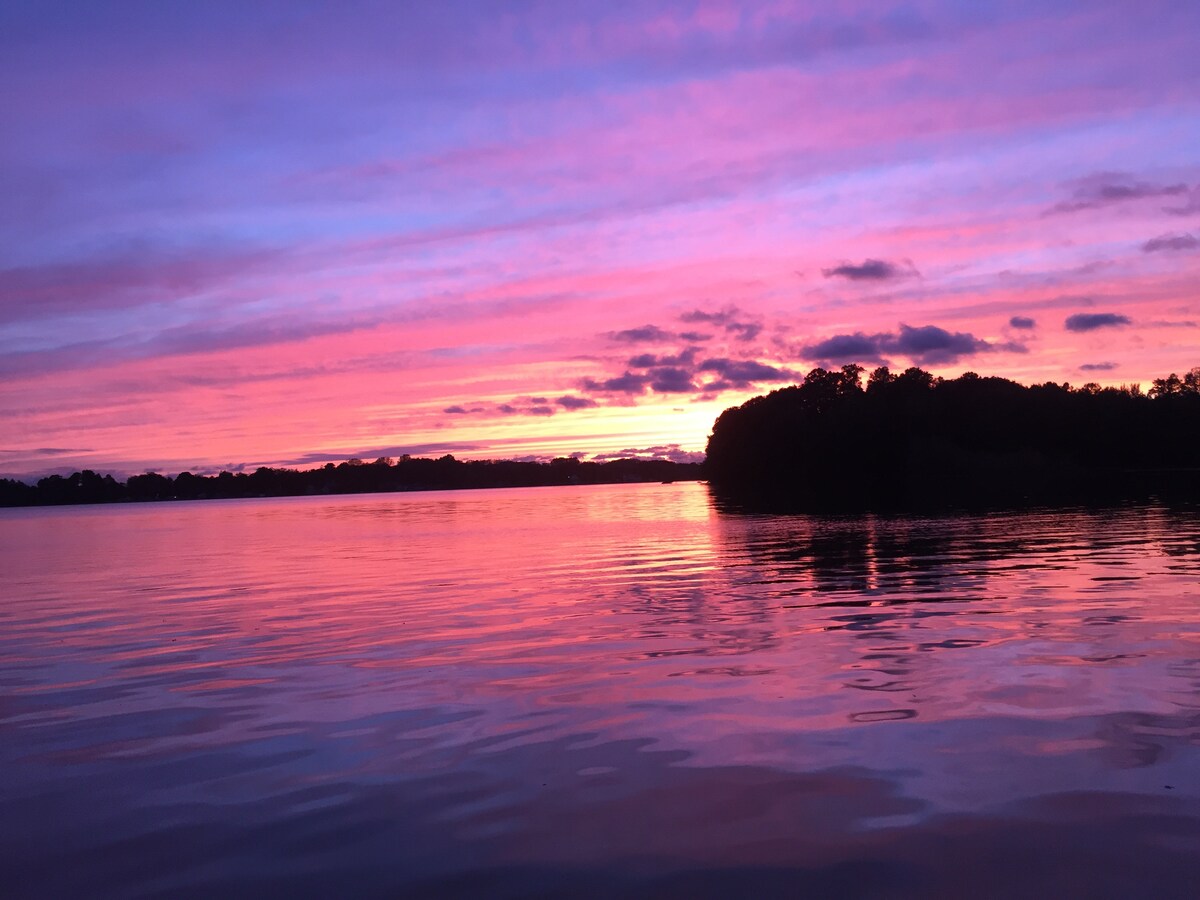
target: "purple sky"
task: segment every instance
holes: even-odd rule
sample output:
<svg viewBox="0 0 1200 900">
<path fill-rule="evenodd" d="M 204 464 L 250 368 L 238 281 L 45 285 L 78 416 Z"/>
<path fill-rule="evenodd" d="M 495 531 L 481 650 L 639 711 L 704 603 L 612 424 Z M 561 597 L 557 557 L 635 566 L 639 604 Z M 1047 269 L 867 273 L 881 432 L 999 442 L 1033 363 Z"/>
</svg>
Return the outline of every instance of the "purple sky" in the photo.
<svg viewBox="0 0 1200 900">
<path fill-rule="evenodd" d="M 684 457 L 701 449 L 719 410 L 799 377 L 817 364 L 920 365 L 944 376 L 971 370 L 1029 381 L 1135 383 L 1200 364 L 1200 4 L 1188 2 L 738 3 L 717 2 L 4 3 L 0 19 L 0 473 L 22 475 L 83 467 L 119 472 L 324 461 L 404 452 L 503 457 L 639 451 Z"/>
</svg>

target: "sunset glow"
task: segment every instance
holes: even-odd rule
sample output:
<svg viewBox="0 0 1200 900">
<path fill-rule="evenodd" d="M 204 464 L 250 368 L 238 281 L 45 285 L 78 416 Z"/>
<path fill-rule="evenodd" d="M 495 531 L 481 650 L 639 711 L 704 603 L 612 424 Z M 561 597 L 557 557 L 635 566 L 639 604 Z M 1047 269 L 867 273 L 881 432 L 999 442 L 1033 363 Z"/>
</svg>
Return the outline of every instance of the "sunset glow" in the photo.
<svg viewBox="0 0 1200 900">
<path fill-rule="evenodd" d="M 720 410 L 795 380 L 817 365 L 919 366 L 946 377 L 970 370 L 1031 382 L 1141 383 L 1200 365 L 1200 4 L 1175 2 L 706 2 L 447 2 L 349 5 L 5 3 L 0 16 L 0 378 L 0 475 L 27 477 L 82 468 L 118 473 L 291 466 L 405 454 L 482 458 L 641 454 L 696 458 Z"/>
</svg>

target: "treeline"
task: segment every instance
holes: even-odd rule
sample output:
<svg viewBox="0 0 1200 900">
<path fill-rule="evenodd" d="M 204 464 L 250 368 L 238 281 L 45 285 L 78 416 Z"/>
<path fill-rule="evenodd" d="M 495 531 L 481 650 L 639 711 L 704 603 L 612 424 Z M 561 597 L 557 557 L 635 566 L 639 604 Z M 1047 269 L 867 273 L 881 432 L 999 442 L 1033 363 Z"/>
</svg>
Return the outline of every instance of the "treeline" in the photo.
<svg viewBox="0 0 1200 900">
<path fill-rule="evenodd" d="M 756 398 L 720 414 L 708 443 L 705 473 L 721 497 L 794 508 L 907 508 L 964 503 L 1083 502 L 1149 494 L 1200 500 L 1200 368 L 1155 380 L 1148 394 L 1136 386 L 1105 388 L 1091 382 L 1080 387 L 1053 383 L 1025 386 L 1006 379 L 967 373 L 955 379 L 940 379 L 916 367 L 896 374 L 881 366 L 863 383 L 864 367 L 849 364 L 837 370 L 814 369 L 801 383 Z"/>
<path fill-rule="evenodd" d="M 700 465 L 630 458 L 601 462 L 586 462 L 573 458 L 560 458 L 547 463 L 507 461 L 460 461 L 448 455 L 438 458 L 381 458 L 371 463 L 356 459 L 311 470 L 299 470 L 262 467 L 250 474 L 225 472 L 210 477 L 184 472 L 173 477 L 152 473 L 133 476 L 123 482 L 87 469 L 67 477 L 55 475 L 40 479 L 36 485 L 0 478 L 0 506 L 54 505 L 175 500 L 220 499 L 431 490 L 695 480 L 700 477 Z"/>
</svg>

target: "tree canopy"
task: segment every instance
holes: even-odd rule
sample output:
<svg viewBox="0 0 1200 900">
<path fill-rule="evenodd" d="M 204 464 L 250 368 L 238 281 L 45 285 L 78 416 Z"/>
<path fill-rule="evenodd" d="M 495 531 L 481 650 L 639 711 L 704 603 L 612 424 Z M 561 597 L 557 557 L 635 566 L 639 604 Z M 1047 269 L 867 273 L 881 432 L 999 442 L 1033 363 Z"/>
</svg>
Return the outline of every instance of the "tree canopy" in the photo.
<svg viewBox="0 0 1200 900">
<path fill-rule="evenodd" d="M 838 370 L 814 369 L 799 384 L 756 397 L 721 414 L 708 441 L 705 475 L 725 493 L 768 496 L 800 504 L 847 506 L 907 506 L 978 499 L 1007 501 L 1097 498 L 1132 489 L 1195 491 L 1200 463 L 1200 368 L 1155 380 L 1148 394 L 1136 386 L 1109 388 L 1050 383 L 1027 386 L 1005 379 L 968 372 L 955 379 L 938 378 L 916 367 L 896 374 L 883 367 L 873 370 L 863 385 L 863 367 L 849 364 Z"/>
<path fill-rule="evenodd" d="M 123 482 L 87 469 L 69 476 L 51 475 L 32 485 L 9 479 L 0 479 L 0 506 L 49 505 L 135 501 L 216 499 L 449 489 L 696 480 L 700 477 L 700 466 L 654 459 L 627 458 L 601 462 L 562 458 L 547 463 L 505 460 L 459 461 L 449 454 L 437 459 L 405 457 L 398 460 L 383 456 L 370 463 L 358 458 L 312 470 L 261 467 L 250 474 L 225 472 L 208 476 L 184 472 L 172 477 L 156 473 L 136 474 Z"/>
</svg>

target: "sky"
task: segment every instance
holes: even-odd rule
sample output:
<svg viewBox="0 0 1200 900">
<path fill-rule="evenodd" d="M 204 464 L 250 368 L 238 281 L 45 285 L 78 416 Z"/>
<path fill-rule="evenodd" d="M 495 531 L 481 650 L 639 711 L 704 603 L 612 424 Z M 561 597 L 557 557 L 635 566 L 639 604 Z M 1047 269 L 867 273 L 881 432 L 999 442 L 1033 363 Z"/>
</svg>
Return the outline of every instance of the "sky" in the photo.
<svg viewBox="0 0 1200 900">
<path fill-rule="evenodd" d="M 454 454 L 458 459 L 633 455 L 697 458 L 721 410 L 795 381 L 816 366 L 919 366 L 948 378 L 969 370 L 1029 382 L 1141 384 L 1200 364 L 1200 3 L 1136 2 L 676 0 L 359 2 L 0 2 L 0 474 L 21 477 L 86 468 L 115 473 L 239 470 L 264 465 L 311 467 L 352 457 Z"/>
</svg>

